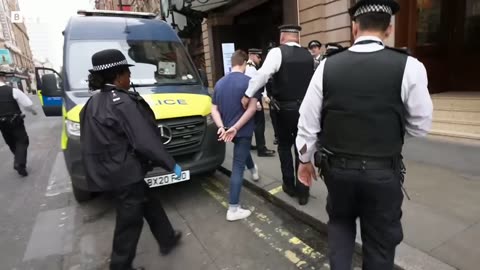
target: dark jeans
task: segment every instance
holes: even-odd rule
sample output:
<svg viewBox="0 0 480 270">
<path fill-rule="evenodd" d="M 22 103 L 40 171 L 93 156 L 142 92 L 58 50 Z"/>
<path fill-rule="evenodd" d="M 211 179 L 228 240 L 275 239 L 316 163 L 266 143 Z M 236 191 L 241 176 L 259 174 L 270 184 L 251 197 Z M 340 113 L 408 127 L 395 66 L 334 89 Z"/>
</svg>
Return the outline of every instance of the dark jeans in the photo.
<svg viewBox="0 0 480 270">
<path fill-rule="evenodd" d="M 309 196 L 309 188 L 301 183 L 296 176 L 299 164 L 298 152 L 295 145 L 296 136 L 298 131 L 297 127 L 299 116 L 299 112 L 294 110 L 281 110 L 278 114 L 278 121 L 281 125 L 278 130 L 278 140 L 279 138 L 278 150 L 280 159 L 283 182 L 288 188 L 295 189 L 300 197 L 305 196 Z M 295 156 L 295 161 L 292 156 L 292 147 L 294 148 Z"/>
<path fill-rule="evenodd" d="M 116 200 L 116 212 L 117 212 L 110 268 L 112 270 L 130 270 L 132 267 L 132 263 L 135 257 L 137 245 L 143 228 L 143 218 L 145 218 L 153 235 L 161 247 L 167 247 L 171 245 L 174 237 L 174 231 L 158 197 L 158 188 L 150 188 L 142 181 L 122 188 L 113 192 Z"/>
<path fill-rule="evenodd" d="M 232 172 L 230 182 L 230 188 L 229 201 L 230 205 L 238 205 L 243 179 L 244 172 L 246 167 L 250 169 L 254 168 L 254 163 L 250 151 L 251 141 L 251 137 L 242 137 L 234 139 L 234 154 L 232 168 Z"/>
<path fill-rule="evenodd" d="M 14 165 L 20 167 L 25 168 L 27 160 L 27 152 L 29 144 L 29 138 L 24 125 L 23 122 L 18 124 L 14 125 L 2 123 L 0 125 L 0 130 L 6 143 L 9 147 L 10 151 L 14 154 Z"/>
<path fill-rule="evenodd" d="M 255 138 L 257 149 L 257 151 L 264 151 L 266 147 L 265 130 L 265 116 L 262 101 L 259 101 L 262 107 L 261 111 L 257 111 L 255 114 L 254 118 L 255 124 Z"/>
<path fill-rule="evenodd" d="M 392 169 L 374 170 L 358 170 L 338 168 L 332 168 L 325 175 L 325 182 L 328 190 L 327 211 L 329 215 L 328 234 L 330 266 L 332 270 L 351 270 L 356 234 L 356 218 L 360 219 L 363 248 L 363 270 L 388 270 L 393 269 L 396 246 L 403 240 L 403 233 L 401 224 L 403 195 L 401 188 L 401 182 L 400 173 Z"/>
</svg>

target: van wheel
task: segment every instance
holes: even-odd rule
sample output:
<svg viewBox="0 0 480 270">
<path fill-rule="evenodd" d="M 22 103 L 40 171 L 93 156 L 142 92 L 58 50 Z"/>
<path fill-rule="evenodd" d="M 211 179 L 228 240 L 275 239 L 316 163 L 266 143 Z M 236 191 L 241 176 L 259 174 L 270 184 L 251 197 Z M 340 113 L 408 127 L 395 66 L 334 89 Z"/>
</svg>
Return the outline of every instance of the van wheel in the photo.
<svg viewBox="0 0 480 270">
<path fill-rule="evenodd" d="M 74 197 L 78 203 L 82 203 L 91 200 L 93 197 L 93 193 L 85 190 L 80 189 L 72 185 L 72 189 Z"/>
</svg>

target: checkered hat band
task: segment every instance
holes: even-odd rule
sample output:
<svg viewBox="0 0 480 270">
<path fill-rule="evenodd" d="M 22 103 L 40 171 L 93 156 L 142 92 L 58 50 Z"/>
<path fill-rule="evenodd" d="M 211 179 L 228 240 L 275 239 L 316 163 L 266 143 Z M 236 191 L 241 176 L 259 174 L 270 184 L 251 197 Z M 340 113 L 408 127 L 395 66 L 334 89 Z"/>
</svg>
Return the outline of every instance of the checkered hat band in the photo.
<svg viewBox="0 0 480 270">
<path fill-rule="evenodd" d="M 128 64 L 127 60 L 123 60 L 118 62 L 106 64 L 94 66 L 93 69 L 95 71 L 100 71 L 104 70 L 118 66 L 124 65 L 128 65 Z"/>
<path fill-rule="evenodd" d="M 372 5 L 367 5 L 359 7 L 355 13 L 354 16 L 355 17 L 368 13 L 386 13 L 392 15 L 393 13 L 392 8 L 386 5 L 374 4 L 370 4 Z"/>
<path fill-rule="evenodd" d="M 280 31 L 282 32 L 297 33 L 301 32 L 300 31 L 295 29 L 284 29 Z"/>
</svg>

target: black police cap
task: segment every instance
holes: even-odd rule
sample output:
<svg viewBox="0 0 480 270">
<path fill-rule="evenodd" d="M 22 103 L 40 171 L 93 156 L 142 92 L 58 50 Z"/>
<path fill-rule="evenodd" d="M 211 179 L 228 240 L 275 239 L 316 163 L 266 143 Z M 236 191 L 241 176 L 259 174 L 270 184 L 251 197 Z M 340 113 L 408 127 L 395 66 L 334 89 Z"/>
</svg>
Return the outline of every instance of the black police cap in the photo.
<svg viewBox="0 0 480 270">
<path fill-rule="evenodd" d="M 312 48 L 314 46 L 321 47 L 322 45 L 323 44 L 319 41 L 317 40 L 313 40 L 309 42 L 308 47 L 308 48 Z"/>
<path fill-rule="evenodd" d="M 327 42 L 326 47 L 327 50 L 332 49 L 341 49 L 344 47 L 337 43 L 328 43 Z"/>
<path fill-rule="evenodd" d="M 349 13 L 351 17 L 355 18 L 361 15 L 371 13 L 385 13 L 391 15 L 395 15 L 400 9 L 400 5 L 394 0 L 359 0 L 354 6 L 349 9 Z"/>
<path fill-rule="evenodd" d="M 91 72 L 108 70 L 115 67 L 125 66 L 129 67 L 134 66 L 127 62 L 125 55 L 121 51 L 114 49 L 107 49 L 98 52 L 93 55 L 91 60 L 93 68 L 89 70 Z"/>
<path fill-rule="evenodd" d="M 254 48 L 252 48 L 248 50 L 248 53 L 251 54 L 256 54 L 260 55 L 262 54 L 262 50 L 260 49 Z"/>
<path fill-rule="evenodd" d="M 298 25 L 292 24 L 286 24 L 288 25 L 283 25 L 279 27 L 280 32 L 298 33 L 302 30 L 302 27 Z"/>
</svg>

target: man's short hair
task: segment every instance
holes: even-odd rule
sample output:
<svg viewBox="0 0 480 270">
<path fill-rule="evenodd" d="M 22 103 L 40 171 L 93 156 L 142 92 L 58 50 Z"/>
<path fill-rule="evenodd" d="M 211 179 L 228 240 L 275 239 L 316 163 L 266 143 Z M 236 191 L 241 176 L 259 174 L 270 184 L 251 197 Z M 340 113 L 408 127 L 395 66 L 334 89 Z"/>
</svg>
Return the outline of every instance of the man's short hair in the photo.
<svg viewBox="0 0 480 270">
<path fill-rule="evenodd" d="M 244 63 L 248 61 L 248 56 L 245 52 L 241 50 L 238 50 L 233 53 L 231 58 L 232 66 L 240 66 L 244 64 Z"/>
<path fill-rule="evenodd" d="M 362 31 L 370 30 L 377 31 L 386 31 L 391 23 L 391 15 L 390 15 L 386 13 L 366 13 L 355 18 L 355 22 L 359 24 L 359 29 Z"/>
</svg>

